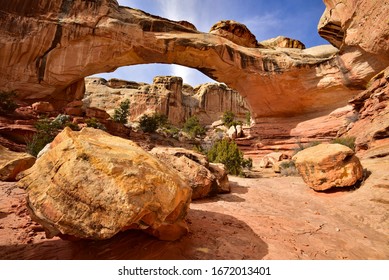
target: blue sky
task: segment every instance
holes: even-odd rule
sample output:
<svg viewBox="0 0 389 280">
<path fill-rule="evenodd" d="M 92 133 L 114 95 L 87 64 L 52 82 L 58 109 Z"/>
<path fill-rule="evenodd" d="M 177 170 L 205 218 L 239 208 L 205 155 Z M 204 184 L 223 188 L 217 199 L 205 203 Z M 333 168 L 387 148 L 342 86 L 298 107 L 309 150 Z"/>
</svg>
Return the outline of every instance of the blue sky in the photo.
<svg viewBox="0 0 389 280">
<path fill-rule="evenodd" d="M 212 25 L 220 20 L 231 19 L 245 24 L 256 37 L 260 41 L 276 37 L 281 35 L 300 40 L 308 47 L 320 45 L 329 43 L 317 35 L 317 25 L 325 7 L 322 0 L 209 0 L 118 0 L 120 5 L 140 9 L 152 14 L 175 20 L 186 20 L 194 24 L 199 31 L 208 32 Z M 195 86 L 212 80 L 196 70 L 176 65 L 149 64 L 118 68 L 115 72 L 94 75 L 106 78 L 117 78 L 141 82 L 151 83 L 154 76 L 163 75 L 170 75 L 181 76 L 185 83 Z"/>
</svg>

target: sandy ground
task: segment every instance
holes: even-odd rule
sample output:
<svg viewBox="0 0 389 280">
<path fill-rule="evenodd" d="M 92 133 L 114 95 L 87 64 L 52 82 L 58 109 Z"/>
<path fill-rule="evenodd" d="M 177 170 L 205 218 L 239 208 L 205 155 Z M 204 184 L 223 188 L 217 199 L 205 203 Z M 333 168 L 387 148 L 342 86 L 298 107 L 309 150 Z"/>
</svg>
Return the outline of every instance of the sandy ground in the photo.
<svg viewBox="0 0 389 280">
<path fill-rule="evenodd" d="M 80 241 L 74 242 L 57 239 L 46 239 L 42 227 L 31 221 L 24 205 L 24 191 L 15 187 L 14 183 L 0 182 L 0 259 L 389 259 L 389 173 L 386 168 L 389 164 L 389 158 L 375 160 L 365 160 L 362 165 L 369 170 L 374 170 L 360 188 L 350 191 L 318 193 L 308 188 L 299 177 L 258 178 L 252 179 L 230 177 L 232 193 L 194 202 L 187 218 L 191 232 L 180 240 L 175 242 L 160 241 L 139 231 L 122 232 L 113 238 L 103 241 Z"/>
</svg>

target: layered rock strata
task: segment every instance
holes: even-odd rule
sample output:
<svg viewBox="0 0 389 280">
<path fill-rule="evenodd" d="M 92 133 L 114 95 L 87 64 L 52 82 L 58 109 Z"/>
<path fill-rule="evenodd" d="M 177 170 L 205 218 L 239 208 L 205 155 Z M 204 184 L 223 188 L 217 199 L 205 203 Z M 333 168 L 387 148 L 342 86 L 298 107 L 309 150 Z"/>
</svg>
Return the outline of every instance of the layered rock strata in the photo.
<svg viewBox="0 0 389 280">
<path fill-rule="evenodd" d="M 127 99 L 130 100 L 130 108 L 129 121 L 137 121 L 144 114 L 149 114 L 156 112 L 166 115 L 171 123 L 178 125 L 183 124 L 187 118 L 196 115 L 202 124 L 207 125 L 221 118 L 224 112 L 229 111 L 233 112 L 237 118 L 244 119 L 249 109 L 246 100 L 236 91 L 229 88 L 225 84 L 211 83 L 203 84 L 194 88 L 188 85 L 184 85 L 182 78 L 169 76 L 159 76 L 154 78 L 153 84 L 138 83 L 114 79 L 107 81 L 100 78 L 86 78 L 86 92 L 83 101 L 86 108 L 93 107 L 100 108 L 105 110 L 112 115 L 121 102 Z"/>
<path fill-rule="evenodd" d="M 362 88 L 367 80 L 384 65 L 375 57 L 371 58 L 368 66 L 358 50 L 356 55 L 351 47 L 344 55 L 338 55 L 337 50 L 326 47 L 310 49 L 272 48 L 256 48 L 244 46 L 219 35 L 199 32 L 184 24 L 153 16 L 142 11 L 119 6 L 115 0 L 87 1 L 57 1 L 39 0 L 26 6 L 27 0 L 20 0 L 5 3 L 1 8 L 4 21 L 0 28 L 1 56 L 0 70 L 5 74 L 0 79 L 1 89 L 8 90 L 16 90 L 20 98 L 32 100 L 42 99 L 58 106 L 82 97 L 84 83 L 82 78 L 97 73 L 111 71 L 121 66 L 148 63 L 173 63 L 195 68 L 218 81 L 224 82 L 246 97 L 256 118 L 275 116 L 303 115 L 307 113 L 334 109 L 344 104 L 354 93 L 351 88 Z M 386 15 L 386 7 L 375 9 L 379 16 Z M 385 39 L 381 43 L 372 47 L 384 45 Z M 354 9 L 363 14 L 364 10 Z"/>
</svg>

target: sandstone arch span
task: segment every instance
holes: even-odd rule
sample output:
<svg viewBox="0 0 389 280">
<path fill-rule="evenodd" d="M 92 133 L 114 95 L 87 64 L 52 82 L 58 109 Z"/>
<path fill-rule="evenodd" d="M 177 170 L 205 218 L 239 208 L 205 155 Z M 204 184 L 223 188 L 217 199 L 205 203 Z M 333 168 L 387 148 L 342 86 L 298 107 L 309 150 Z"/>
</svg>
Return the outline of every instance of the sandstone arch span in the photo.
<svg viewBox="0 0 389 280">
<path fill-rule="evenodd" d="M 32 2 L 27 0 L 17 0 L 2 3 L 0 10 L 3 19 L 0 28 L 0 89 L 5 90 L 16 90 L 21 98 L 32 101 L 41 99 L 50 100 L 59 106 L 65 103 L 82 97 L 84 85 L 83 78 L 92 74 L 112 71 L 120 66 L 153 63 L 173 63 L 195 68 L 216 80 L 222 82 L 239 91 L 248 101 L 256 118 L 265 117 L 280 117 L 302 115 L 317 112 L 326 112 L 345 104 L 350 97 L 355 94 L 355 89 L 361 89 L 369 78 L 382 66 L 377 62 L 366 65 L 362 53 L 346 52 L 341 56 L 335 48 L 328 46 L 304 50 L 286 48 L 246 47 L 235 43 L 219 35 L 198 32 L 191 24 L 183 22 L 175 22 L 145 13 L 139 10 L 119 6 L 115 0 L 41 0 Z M 331 18 L 326 18 L 326 23 L 331 22 Z M 323 28 L 327 30 L 330 25 L 326 24 Z M 326 37 L 333 36 L 327 32 Z M 337 40 L 342 37 L 337 34 Z M 345 28 L 340 24 L 340 29 Z"/>
</svg>

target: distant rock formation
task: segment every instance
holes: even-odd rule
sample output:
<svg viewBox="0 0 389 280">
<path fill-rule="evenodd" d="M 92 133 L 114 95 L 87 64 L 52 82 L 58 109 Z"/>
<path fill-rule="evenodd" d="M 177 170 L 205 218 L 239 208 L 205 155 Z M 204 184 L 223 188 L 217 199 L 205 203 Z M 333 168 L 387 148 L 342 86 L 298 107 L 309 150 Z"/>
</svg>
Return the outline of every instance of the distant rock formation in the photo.
<svg viewBox="0 0 389 280">
<path fill-rule="evenodd" d="M 178 125 L 183 124 L 188 117 L 196 115 L 202 124 L 207 125 L 221 118 L 224 112 L 231 111 L 239 118 L 245 118 L 245 114 L 249 111 L 248 105 L 244 98 L 237 92 L 229 88 L 225 84 L 211 83 L 203 84 L 193 88 L 188 85 L 183 85 L 183 81 L 181 77 L 165 76 L 159 76 L 154 78 L 153 83 L 150 85 L 143 83 L 130 82 L 116 79 L 106 80 L 93 77 L 85 79 L 86 87 L 86 92 L 83 101 L 85 107 L 93 107 L 103 109 L 112 115 L 114 111 L 123 100 L 130 99 L 130 120 L 135 121 L 144 114 L 148 114 L 156 112 L 166 115 L 171 123 Z"/>
</svg>

